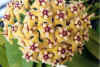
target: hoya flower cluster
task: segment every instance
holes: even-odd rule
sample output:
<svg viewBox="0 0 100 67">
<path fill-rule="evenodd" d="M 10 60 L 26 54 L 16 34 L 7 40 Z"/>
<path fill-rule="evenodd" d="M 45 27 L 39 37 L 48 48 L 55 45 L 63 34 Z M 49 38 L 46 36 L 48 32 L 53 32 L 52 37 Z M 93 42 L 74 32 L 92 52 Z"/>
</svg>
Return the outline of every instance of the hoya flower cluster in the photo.
<svg viewBox="0 0 100 67">
<path fill-rule="evenodd" d="M 34 4 L 33 1 L 34 0 L 12 0 L 9 4 L 8 2 L 7 8 L 5 14 L 3 18 L 5 26 L 4 29 L 6 35 L 5 36 L 8 40 L 8 41 L 12 42 L 14 39 L 18 39 L 18 43 L 20 46 L 20 50 L 21 50 L 23 54 L 23 58 L 24 58 L 28 61 L 33 61 L 37 62 L 41 61 L 44 63 L 55 65 L 58 64 L 62 64 L 67 61 L 70 61 L 72 57 L 76 51 L 81 53 L 83 45 L 84 45 L 84 41 L 88 41 L 88 31 L 90 27 L 91 29 L 90 19 L 91 15 L 88 15 L 86 11 L 86 9 L 82 2 L 70 2 L 70 4 L 65 4 L 65 1 L 63 0 L 35 0 Z"/>
</svg>

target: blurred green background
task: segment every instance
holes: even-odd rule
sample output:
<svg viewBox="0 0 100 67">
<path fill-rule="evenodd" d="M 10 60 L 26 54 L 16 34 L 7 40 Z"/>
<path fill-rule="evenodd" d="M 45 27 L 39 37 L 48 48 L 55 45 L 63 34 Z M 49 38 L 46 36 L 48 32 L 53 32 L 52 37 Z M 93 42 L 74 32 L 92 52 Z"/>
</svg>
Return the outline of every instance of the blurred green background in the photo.
<svg viewBox="0 0 100 67">
<path fill-rule="evenodd" d="M 71 62 L 69 62 L 65 63 L 66 66 L 71 67 L 100 67 L 100 55 L 99 51 L 100 45 L 100 29 L 99 31 L 100 27 L 100 1 L 98 0 L 81 0 L 84 1 L 85 6 L 88 7 L 89 7 L 87 11 L 88 11 L 89 14 L 95 13 L 95 17 L 93 17 L 91 18 L 91 22 L 93 29 L 90 29 L 89 33 L 90 37 L 89 35 L 90 40 L 87 42 L 85 42 L 84 50 L 83 51 L 82 55 L 81 55 L 77 53 L 76 53 Z M 31 62 L 27 63 L 22 57 L 22 54 L 18 48 L 19 48 L 19 47 L 16 42 L 18 41 L 14 40 L 14 44 L 16 45 L 11 45 L 1 34 L 0 36 L 0 67 L 51 67 L 50 65 L 46 64 L 42 64 L 41 62 L 39 63 Z M 71 0 L 67 0 L 66 3 L 69 3 L 67 2 Z M 2 29 L 0 26 L 0 30 L 2 31 Z M 77 1 L 79 0 L 75 0 Z"/>
</svg>

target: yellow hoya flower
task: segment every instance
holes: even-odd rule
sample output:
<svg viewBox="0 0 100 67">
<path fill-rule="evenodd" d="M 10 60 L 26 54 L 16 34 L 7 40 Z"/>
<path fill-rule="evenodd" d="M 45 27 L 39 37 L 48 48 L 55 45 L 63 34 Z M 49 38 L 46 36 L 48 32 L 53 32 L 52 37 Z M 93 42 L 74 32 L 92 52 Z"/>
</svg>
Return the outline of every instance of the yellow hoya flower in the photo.
<svg viewBox="0 0 100 67">
<path fill-rule="evenodd" d="M 85 12 L 85 7 L 82 2 L 72 2 L 69 4 L 65 4 L 65 1 L 63 0 L 35 0 L 34 4 L 32 0 L 12 0 L 7 6 L 7 10 L 5 13 L 3 20 L 5 24 L 4 30 L 7 35 L 5 36 L 11 43 L 14 38 L 18 39 L 18 43 L 20 46 L 20 50 L 22 51 L 23 55 L 24 58 L 28 61 L 33 61 L 37 62 L 42 61 L 43 63 L 47 63 L 52 65 L 61 64 L 62 64 L 67 61 L 70 61 L 74 55 L 75 52 L 77 51 L 81 53 L 83 45 L 84 45 L 84 41 L 88 41 L 88 31 L 91 26 L 90 21 L 91 15 L 88 15 L 86 11 Z"/>
</svg>

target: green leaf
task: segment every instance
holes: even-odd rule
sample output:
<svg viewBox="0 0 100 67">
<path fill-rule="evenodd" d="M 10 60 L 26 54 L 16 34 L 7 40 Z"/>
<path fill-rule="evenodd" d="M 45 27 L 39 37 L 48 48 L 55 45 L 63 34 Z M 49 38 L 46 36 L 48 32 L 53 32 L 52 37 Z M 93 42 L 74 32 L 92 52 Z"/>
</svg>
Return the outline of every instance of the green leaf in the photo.
<svg viewBox="0 0 100 67">
<path fill-rule="evenodd" d="M 74 57 L 73 55 L 72 61 L 65 63 L 69 66 L 67 67 L 98 67 L 98 65 L 99 65 L 97 61 L 93 59 L 86 49 L 84 49 L 84 51 L 82 55 L 76 54 L 75 55 Z"/>
<path fill-rule="evenodd" d="M 44 66 L 49 67 L 53 67 L 51 65 L 47 64 Z"/>
<path fill-rule="evenodd" d="M 40 63 L 36 63 L 36 67 L 42 67 L 42 62 L 38 62 Z"/>
<path fill-rule="evenodd" d="M 97 27 L 96 31 L 99 36 L 100 36 L 100 18 L 98 22 L 98 23 L 96 27 Z"/>
<path fill-rule="evenodd" d="M 100 46 L 100 44 L 99 44 L 93 40 L 91 38 L 86 45 L 87 49 L 98 59 L 100 60 L 99 50 Z"/>
<path fill-rule="evenodd" d="M 0 47 L 0 65 L 3 67 L 9 67 L 7 58 L 6 53 L 6 48 L 2 47 Z M 0 44 L 1 44 L 1 43 L 0 42 Z"/>
<path fill-rule="evenodd" d="M 6 42 L 3 36 L 1 34 L 0 37 L 0 47 L 5 47 L 5 44 Z"/>
<path fill-rule="evenodd" d="M 19 51 L 19 47 L 16 43 L 12 45 L 10 43 L 6 42 L 6 50 L 8 61 L 10 67 L 32 67 L 32 62 L 26 62 L 26 60 L 22 58 L 22 54 L 20 50 Z"/>
<path fill-rule="evenodd" d="M 95 3 L 96 8 L 98 8 L 99 10 L 100 6 L 100 2 L 96 2 L 98 3 Z"/>
<path fill-rule="evenodd" d="M 1 34 L 0 37 L 0 65 L 3 67 L 9 67 L 8 62 L 8 60 L 6 54 L 5 42 L 6 42 L 3 36 Z"/>
<path fill-rule="evenodd" d="M 90 21 L 91 20 L 95 20 L 100 19 L 100 15 L 98 16 L 91 17 Z"/>
<path fill-rule="evenodd" d="M 22 59 L 22 67 L 32 67 L 33 63 L 31 62 L 28 63 L 28 61 L 27 63 L 25 59 Z"/>
<path fill-rule="evenodd" d="M 91 29 L 90 28 L 89 35 L 89 39 L 90 37 L 93 41 L 94 39 L 94 42 L 97 42 L 100 46 L 100 34 L 97 34 L 95 30 Z"/>
<path fill-rule="evenodd" d="M 86 44 L 87 49 L 98 59 L 100 60 L 99 52 L 100 44 L 100 35 L 96 33 L 97 32 L 91 29 L 89 32 L 89 36 L 90 34 L 89 39 L 89 40 Z"/>
<path fill-rule="evenodd" d="M 3 28 L 1 26 L 0 28 L 0 32 L 3 32 Z"/>
</svg>

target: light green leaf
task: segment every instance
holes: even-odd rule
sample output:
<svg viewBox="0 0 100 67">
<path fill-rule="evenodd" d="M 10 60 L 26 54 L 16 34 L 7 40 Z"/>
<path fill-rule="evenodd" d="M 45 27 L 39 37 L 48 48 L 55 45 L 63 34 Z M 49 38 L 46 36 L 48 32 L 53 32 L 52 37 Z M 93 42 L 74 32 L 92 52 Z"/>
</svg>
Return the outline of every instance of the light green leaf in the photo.
<svg viewBox="0 0 100 67">
<path fill-rule="evenodd" d="M 1 34 L 0 36 L 0 47 L 4 47 L 6 42 L 3 36 Z"/>
<path fill-rule="evenodd" d="M 5 47 L 0 47 L 0 65 L 3 67 L 9 67 L 7 58 L 6 54 L 6 50 Z"/>
<path fill-rule="evenodd" d="M 0 36 L 0 65 L 3 67 L 9 67 L 7 58 L 6 54 L 5 41 L 4 37 L 1 35 Z"/>
<path fill-rule="evenodd" d="M 25 61 L 27 60 L 23 59 L 22 60 L 22 67 L 32 67 L 33 66 L 33 62 L 29 62 L 29 63 Z"/>
<path fill-rule="evenodd" d="M 10 67 L 32 67 L 32 62 L 25 62 L 27 61 L 22 58 L 22 54 L 19 49 L 19 46 L 16 44 L 11 45 L 11 44 L 7 42 L 6 45 L 6 50 L 8 61 Z"/>
</svg>

